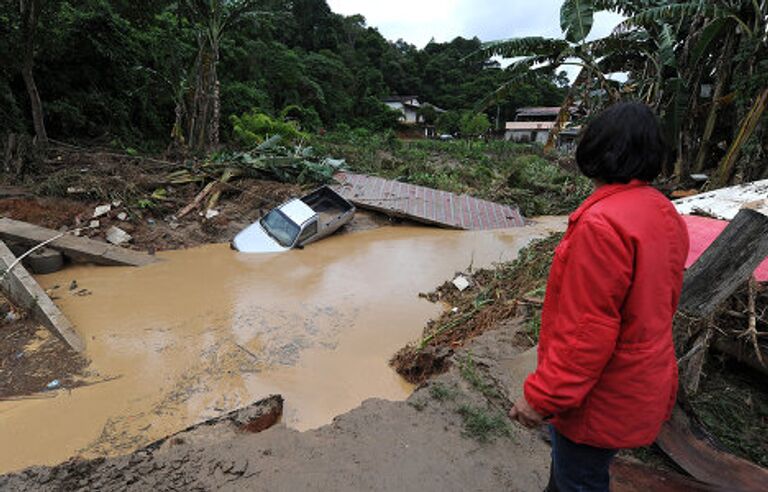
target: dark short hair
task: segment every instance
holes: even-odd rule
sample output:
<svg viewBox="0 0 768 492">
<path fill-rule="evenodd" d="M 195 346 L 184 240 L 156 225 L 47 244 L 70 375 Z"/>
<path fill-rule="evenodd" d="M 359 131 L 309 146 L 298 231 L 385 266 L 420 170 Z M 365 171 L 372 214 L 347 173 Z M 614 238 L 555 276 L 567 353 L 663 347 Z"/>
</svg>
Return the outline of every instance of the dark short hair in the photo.
<svg viewBox="0 0 768 492">
<path fill-rule="evenodd" d="M 589 123 L 576 150 L 576 160 L 579 168 L 585 176 L 598 179 L 607 183 L 626 183 L 633 179 L 652 181 L 659 175 L 670 153 L 657 117 L 647 105 L 636 102 L 622 102 L 610 106 Z"/>
</svg>

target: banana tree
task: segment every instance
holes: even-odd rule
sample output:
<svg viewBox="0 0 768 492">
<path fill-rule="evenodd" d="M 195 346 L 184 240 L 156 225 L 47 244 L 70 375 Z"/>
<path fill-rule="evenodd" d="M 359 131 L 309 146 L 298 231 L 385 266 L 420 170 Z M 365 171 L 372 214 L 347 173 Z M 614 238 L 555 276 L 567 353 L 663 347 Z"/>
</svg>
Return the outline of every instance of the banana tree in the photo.
<svg viewBox="0 0 768 492">
<path fill-rule="evenodd" d="M 570 119 L 570 110 L 580 93 L 584 94 L 582 102 L 588 102 L 590 90 L 596 89 L 608 96 L 606 102 L 615 101 L 621 97 L 617 84 L 607 77 L 604 60 L 609 60 L 619 52 L 634 53 L 639 51 L 643 40 L 627 33 L 616 33 L 601 39 L 586 41 L 594 23 L 594 14 L 601 10 L 610 10 L 626 15 L 634 12 L 643 2 L 626 2 L 591 0 L 565 0 L 560 10 L 560 22 L 564 39 L 552 39 L 540 37 L 516 38 L 486 43 L 478 53 L 484 57 L 499 56 L 506 58 L 519 58 L 507 69 L 511 76 L 506 83 L 483 100 L 479 105 L 487 106 L 505 95 L 520 78 L 528 77 L 531 71 L 552 71 L 565 66 L 577 66 L 580 70 L 561 106 L 556 125 L 551 132 L 544 150 L 551 151 L 560 131 Z"/>
<path fill-rule="evenodd" d="M 220 84 L 217 69 L 219 59 L 221 42 L 225 34 L 232 25 L 244 19 L 251 19 L 258 14 L 255 7 L 260 3 L 256 0 L 178 0 L 179 16 L 186 19 L 196 28 L 198 51 L 188 86 L 189 90 L 184 104 L 177 104 L 177 122 L 174 126 L 173 137 L 195 151 L 209 150 L 218 145 L 219 141 L 220 113 Z M 184 121 L 184 125 L 178 125 L 178 120 Z"/>
<path fill-rule="evenodd" d="M 707 167 L 712 141 L 722 109 L 735 100 L 734 79 L 751 69 L 742 70 L 750 65 L 754 66 L 756 58 L 765 57 L 766 2 L 759 3 L 754 0 L 728 0 L 720 2 L 690 1 L 673 3 L 646 8 L 627 19 L 617 28 L 617 32 L 632 30 L 645 33 L 656 43 L 655 61 L 656 75 L 654 83 L 645 80 L 642 89 L 656 91 L 655 106 L 663 118 L 670 140 L 678 149 L 676 175 L 683 178 L 690 169 L 699 173 Z M 705 80 L 713 87 L 708 105 L 700 96 L 699 88 Z M 739 131 L 737 135 L 749 137 L 755 126 L 746 133 Z M 745 126 L 754 120 L 745 117 Z M 705 111 L 706 119 L 700 117 Z"/>
</svg>

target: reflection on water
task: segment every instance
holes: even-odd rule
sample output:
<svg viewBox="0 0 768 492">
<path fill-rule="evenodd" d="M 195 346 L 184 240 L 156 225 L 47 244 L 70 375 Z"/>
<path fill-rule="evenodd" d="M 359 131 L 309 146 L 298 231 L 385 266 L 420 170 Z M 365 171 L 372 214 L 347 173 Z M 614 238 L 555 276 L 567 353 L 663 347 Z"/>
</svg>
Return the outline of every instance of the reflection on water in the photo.
<svg viewBox="0 0 768 492">
<path fill-rule="evenodd" d="M 37 464 L 54 464 L 78 453 L 86 457 L 127 452 L 192 424 L 278 392 L 286 399 L 284 423 L 301 430 L 320 426 L 371 397 L 404 400 L 412 389 L 387 366 L 388 358 L 405 343 L 418 337 L 426 321 L 440 309 L 418 297 L 458 271 L 512 258 L 529 239 L 565 226 L 560 219 L 545 219 L 538 226 L 506 231 L 462 232 L 410 227 L 384 228 L 332 237 L 307 248 L 274 255 L 251 255 L 234 252 L 225 244 L 161 254 L 165 261 L 142 268 L 76 266 L 39 279 L 45 288 L 57 287 L 57 302 L 85 340 L 94 380 L 114 379 L 69 391 L 61 390 L 55 398 L 0 402 L 0 472 Z M 72 280 L 93 294 L 80 297 L 67 290 Z"/>
</svg>

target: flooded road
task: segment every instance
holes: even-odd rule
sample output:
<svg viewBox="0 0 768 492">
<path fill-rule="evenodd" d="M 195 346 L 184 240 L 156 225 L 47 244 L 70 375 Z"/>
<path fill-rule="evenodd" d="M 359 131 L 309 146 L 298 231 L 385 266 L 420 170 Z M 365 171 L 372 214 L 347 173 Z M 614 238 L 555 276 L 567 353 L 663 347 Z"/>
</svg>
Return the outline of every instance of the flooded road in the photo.
<svg viewBox="0 0 768 492">
<path fill-rule="evenodd" d="M 76 266 L 39 279 L 84 338 L 91 363 L 90 386 L 47 394 L 38 399 L 0 402 L 0 473 L 36 464 L 55 464 L 77 454 L 87 457 L 124 453 L 205 419 L 279 392 L 285 399 L 284 423 L 301 430 L 318 427 L 372 397 L 397 400 L 406 398 L 412 389 L 387 365 L 388 358 L 407 342 L 418 338 L 427 320 L 438 314 L 441 308 L 417 297 L 418 293 L 430 291 L 457 271 L 511 259 L 531 239 L 565 227 L 565 219 L 547 217 L 534 226 L 504 231 L 461 232 L 417 227 L 387 227 L 332 237 L 305 249 L 274 255 L 250 255 L 233 252 L 226 244 L 160 254 L 165 261 L 142 268 Z"/>
</svg>

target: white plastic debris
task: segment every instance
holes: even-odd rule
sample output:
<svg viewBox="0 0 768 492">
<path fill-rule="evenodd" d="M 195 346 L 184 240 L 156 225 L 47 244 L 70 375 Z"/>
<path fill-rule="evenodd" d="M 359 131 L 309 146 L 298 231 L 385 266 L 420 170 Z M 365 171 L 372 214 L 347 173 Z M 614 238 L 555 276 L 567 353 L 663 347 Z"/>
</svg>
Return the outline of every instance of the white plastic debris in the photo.
<svg viewBox="0 0 768 492">
<path fill-rule="evenodd" d="M 95 228 L 93 229 L 100 227 L 100 221 L 96 220 L 92 220 L 91 222 L 90 220 L 89 227 L 91 228 Z"/>
<path fill-rule="evenodd" d="M 121 221 L 126 221 L 128 218 L 128 214 L 125 212 L 120 212 L 117 216 L 117 218 Z"/>
<path fill-rule="evenodd" d="M 107 204 L 105 205 L 97 206 L 94 211 L 93 216 L 93 218 L 97 218 L 102 216 L 105 215 L 111 211 L 112 206 L 111 204 Z"/>
<path fill-rule="evenodd" d="M 221 214 L 220 213 L 220 212 L 216 210 L 212 209 L 207 209 L 204 215 L 205 219 L 209 220 Z"/>
<path fill-rule="evenodd" d="M 132 236 L 125 231 L 115 226 L 111 226 L 108 230 L 106 236 L 106 240 L 113 244 L 117 245 L 121 245 L 128 242 L 132 240 Z"/>
<path fill-rule="evenodd" d="M 111 204 L 114 208 L 118 208 L 122 206 L 122 201 L 118 200 L 113 200 Z"/>
<path fill-rule="evenodd" d="M 704 182 L 708 180 L 710 178 L 705 174 L 691 174 L 690 176 L 692 180 L 696 181 L 697 182 Z"/>
<path fill-rule="evenodd" d="M 46 388 L 47 390 L 51 390 L 58 389 L 61 385 L 60 380 L 56 379 L 55 379 L 46 384 Z"/>
<path fill-rule="evenodd" d="M 453 285 L 460 291 L 464 291 L 465 290 L 470 286 L 470 282 L 469 281 L 465 276 L 461 275 L 459 275 L 452 281 Z"/>
<path fill-rule="evenodd" d="M 742 208 L 749 208 L 768 215 L 768 179 L 726 188 L 723 188 L 674 201 L 673 203 L 679 213 L 688 215 L 702 212 L 707 215 L 724 220 L 732 220 Z"/>
<path fill-rule="evenodd" d="M 459 308 L 458 307 L 454 307 L 451 309 L 451 313 L 456 314 L 460 313 L 459 312 Z"/>
<path fill-rule="evenodd" d="M 70 194 L 81 194 L 86 193 L 86 189 L 81 187 L 68 187 L 67 189 L 67 193 Z"/>
</svg>

